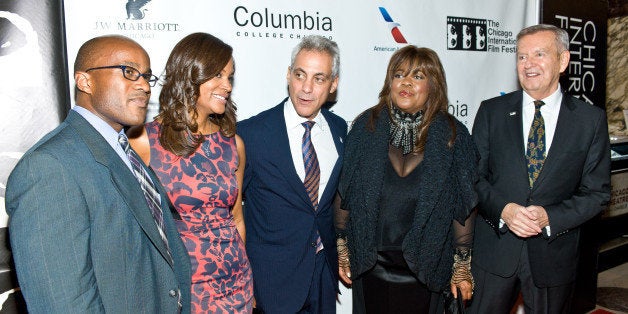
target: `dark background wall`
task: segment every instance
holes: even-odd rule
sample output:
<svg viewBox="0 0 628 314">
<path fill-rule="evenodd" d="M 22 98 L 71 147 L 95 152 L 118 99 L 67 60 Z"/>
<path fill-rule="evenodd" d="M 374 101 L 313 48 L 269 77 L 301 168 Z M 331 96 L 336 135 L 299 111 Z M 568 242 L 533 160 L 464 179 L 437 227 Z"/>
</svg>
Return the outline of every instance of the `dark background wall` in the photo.
<svg viewBox="0 0 628 314">
<path fill-rule="evenodd" d="M 63 0 L 1 0 L 0 5 L 0 202 L 0 296 L 1 313 L 11 313 L 24 312 L 24 304 L 19 291 L 12 265 L 6 225 L 7 220 L 4 208 L 4 199 L 7 179 L 12 169 L 24 152 L 46 133 L 60 123 L 65 117 L 70 108 L 63 24 Z"/>
</svg>

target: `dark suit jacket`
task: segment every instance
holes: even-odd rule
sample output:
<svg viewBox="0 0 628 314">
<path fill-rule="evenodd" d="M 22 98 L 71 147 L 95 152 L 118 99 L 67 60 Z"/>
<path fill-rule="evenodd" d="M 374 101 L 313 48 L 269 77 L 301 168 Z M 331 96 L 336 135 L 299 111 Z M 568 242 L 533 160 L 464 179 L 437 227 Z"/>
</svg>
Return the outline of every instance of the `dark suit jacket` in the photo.
<svg viewBox="0 0 628 314">
<path fill-rule="evenodd" d="M 9 228 L 11 244 L 19 282 L 30 313 L 177 313 L 178 289 L 182 296 L 183 312 L 190 312 L 190 264 L 188 255 L 179 237 L 160 186 L 165 229 L 174 263 L 169 258 L 139 184 L 131 171 L 105 140 L 84 118 L 74 111 L 70 111 L 67 119 L 26 153 L 9 177 L 6 194 L 6 208 L 10 217 Z"/>
<path fill-rule="evenodd" d="M 480 180 L 476 187 L 479 198 L 479 213 L 484 218 L 478 218 L 476 225 L 473 260 L 476 266 L 503 277 L 508 277 L 515 273 L 523 244 L 526 240 L 533 278 L 536 285 L 540 287 L 563 285 L 575 279 L 579 238 L 579 226 L 602 211 L 610 199 L 610 147 L 605 112 L 564 93 L 560 109 L 554 138 L 543 167 L 533 189 L 529 188 L 526 158 L 524 148 L 524 137 L 522 126 L 522 90 L 502 96 L 484 101 L 478 110 L 473 129 L 473 137 L 481 156 L 479 167 Z M 544 207 L 549 217 L 551 232 L 550 238 L 539 235 L 525 240 L 508 231 L 504 233 L 498 231 L 500 216 L 505 205 L 511 202 L 525 206 L 539 205 Z"/>
<path fill-rule="evenodd" d="M 336 191 L 342 162 L 343 144 L 348 126 L 343 119 L 325 109 L 321 110 L 330 128 L 339 157 L 334 167 L 327 185 L 320 198 L 318 211 L 314 210 L 305 188 L 296 171 L 291 155 L 283 108 L 286 98 L 282 103 L 238 124 L 238 132 L 245 144 L 247 157 L 243 190 L 245 201 L 244 211 L 247 234 L 246 243 L 247 253 L 251 263 L 255 282 L 254 289 L 258 307 L 270 313 L 293 313 L 299 310 L 307 296 L 314 268 L 316 231 L 319 231 L 332 275 L 337 279 L 337 257 L 332 204 Z"/>
</svg>

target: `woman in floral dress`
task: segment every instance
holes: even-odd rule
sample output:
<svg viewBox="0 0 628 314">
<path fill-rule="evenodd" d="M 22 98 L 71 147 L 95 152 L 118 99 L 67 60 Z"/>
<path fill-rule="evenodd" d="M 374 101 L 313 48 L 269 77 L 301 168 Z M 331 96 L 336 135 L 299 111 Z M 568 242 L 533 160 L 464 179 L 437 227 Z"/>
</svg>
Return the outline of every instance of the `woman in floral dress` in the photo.
<svg viewBox="0 0 628 314">
<path fill-rule="evenodd" d="M 235 132 L 236 122 L 235 107 L 230 98 L 234 69 L 231 47 L 212 35 L 205 33 L 195 33 L 185 37 L 174 47 L 166 64 L 164 83 L 159 99 L 160 107 L 157 117 L 143 127 L 128 131 L 132 146 L 157 175 L 168 194 L 172 206 L 181 219 L 177 221 L 178 230 L 191 258 L 192 270 L 192 313 L 252 313 L 253 293 L 252 273 L 244 245 L 245 234 L 242 210 L 242 198 L 241 191 L 245 158 L 243 141 Z"/>
</svg>

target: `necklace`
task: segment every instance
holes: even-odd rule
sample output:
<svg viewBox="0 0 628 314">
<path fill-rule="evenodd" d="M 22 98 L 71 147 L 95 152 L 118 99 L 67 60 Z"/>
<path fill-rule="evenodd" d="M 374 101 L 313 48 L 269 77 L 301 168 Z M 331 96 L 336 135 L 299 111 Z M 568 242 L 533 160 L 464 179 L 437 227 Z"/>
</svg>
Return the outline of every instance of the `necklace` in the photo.
<svg viewBox="0 0 628 314">
<path fill-rule="evenodd" d="M 400 110 L 396 106 L 392 105 L 391 107 L 391 117 L 392 121 L 389 134 L 390 142 L 391 145 L 402 150 L 402 154 L 406 155 L 412 152 L 416 146 L 417 140 L 417 128 L 422 121 L 423 111 L 421 110 L 414 114 L 407 113 Z"/>
</svg>

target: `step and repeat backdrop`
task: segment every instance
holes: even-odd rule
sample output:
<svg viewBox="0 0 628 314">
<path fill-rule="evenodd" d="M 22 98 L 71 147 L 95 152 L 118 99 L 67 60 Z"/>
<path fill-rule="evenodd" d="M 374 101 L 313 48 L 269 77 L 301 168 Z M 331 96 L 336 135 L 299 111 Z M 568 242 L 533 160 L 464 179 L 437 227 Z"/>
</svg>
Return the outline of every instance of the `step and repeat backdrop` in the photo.
<svg viewBox="0 0 628 314">
<path fill-rule="evenodd" d="M 67 0 L 64 2 L 69 72 L 77 51 L 83 42 L 95 36 L 112 33 L 121 34 L 137 40 L 150 54 L 153 73 L 159 75 L 162 71 L 170 51 L 181 38 L 193 32 L 208 32 L 222 39 L 233 47 L 236 66 L 235 81 L 232 97 L 238 106 L 238 119 L 244 119 L 275 105 L 287 96 L 285 77 L 293 48 L 304 35 L 317 34 L 330 38 L 338 43 L 340 50 L 340 83 L 331 109 L 349 122 L 365 109 L 376 104 L 390 56 L 398 49 L 408 44 L 428 47 L 438 52 L 446 71 L 450 102 L 449 111 L 470 128 L 481 101 L 518 88 L 515 66 L 516 35 L 521 28 L 537 23 L 539 8 L 536 0 L 526 1 L 517 0 L 385 1 L 216 1 L 183 0 L 179 1 L 97 1 Z M 338 307 L 339 313 L 351 313 L 351 291 L 342 286 Z M 159 85 L 153 91 L 148 119 L 152 119 L 158 109 Z"/>
<path fill-rule="evenodd" d="M 388 61 L 394 51 L 408 44 L 428 47 L 436 51 L 443 61 L 449 86 L 450 112 L 470 127 L 480 101 L 517 88 L 515 65 L 516 34 L 523 26 L 533 24 L 538 20 L 537 1 L 504 0 L 452 1 L 315 1 L 206 1 L 192 0 L 170 1 L 120 1 L 96 1 L 64 0 L 69 72 L 77 51 L 83 42 L 95 36 L 112 33 L 122 34 L 134 39 L 144 46 L 151 56 L 153 73 L 160 74 L 171 49 L 182 37 L 198 31 L 211 33 L 233 46 L 236 66 L 235 83 L 232 97 L 238 105 L 238 118 L 246 118 L 274 105 L 287 96 L 285 75 L 290 62 L 291 51 L 304 35 L 319 34 L 338 42 L 341 58 L 340 81 L 333 108 L 335 112 L 350 121 L 363 110 L 375 104 L 383 82 Z M 158 106 L 159 86 L 153 90 L 151 119 Z"/>
<path fill-rule="evenodd" d="M 393 52 L 407 44 L 429 47 L 438 53 L 445 68 L 449 90 L 449 111 L 470 129 L 480 102 L 518 88 L 515 66 L 516 35 L 521 28 L 539 22 L 540 0 L 503 0 L 337 1 L 328 0 L 222 1 L 181 0 L 177 1 L 143 0 L 3 0 L 0 4 L 0 130 L 2 134 L 0 141 L 0 233 L 5 241 L 7 219 L 4 208 L 4 197 L 6 180 L 15 163 L 32 144 L 62 121 L 73 102 L 72 66 L 78 49 L 82 43 L 93 37 L 106 34 L 121 34 L 137 40 L 150 54 L 154 74 L 161 74 L 170 51 L 181 38 L 193 32 L 209 32 L 233 46 L 236 66 L 235 81 L 232 97 L 238 105 L 238 119 L 244 119 L 277 104 L 287 96 L 286 75 L 292 49 L 305 35 L 318 34 L 338 42 L 341 56 L 340 83 L 334 96 L 332 110 L 350 122 L 362 111 L 375 104 L 384 80 L 387 63 Z M 19 311 L 13 299 L 19 289 L 11 272 L 10 253 L 6 244 L 0 249 L 0 303 L 5 303 L 2 312 Z M 338 306 L 339 313 L 351 313 L 350 290 L 343 287 Z M 158 112 L 159 85 L 153 89 L 148 120 Z"/>
</svg>

